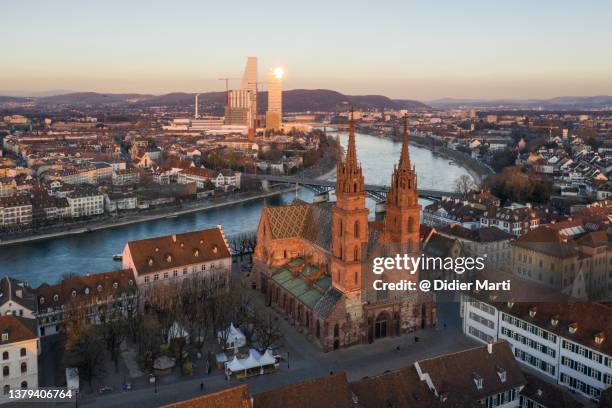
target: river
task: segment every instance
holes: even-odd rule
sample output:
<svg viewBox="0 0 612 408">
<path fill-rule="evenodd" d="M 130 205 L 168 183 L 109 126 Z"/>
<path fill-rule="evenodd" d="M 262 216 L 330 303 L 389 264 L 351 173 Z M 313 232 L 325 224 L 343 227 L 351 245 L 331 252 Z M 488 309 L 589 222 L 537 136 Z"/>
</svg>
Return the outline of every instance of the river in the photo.
<svg viewBox="0 0 612 408">
<path fill-rule="evenodd" d="M 77 235 L 71 235 L 55 239 L 12 246 L 0 247 L 0 277 L 7 275 L 23 280 L 35 287 L 45 282 L 54 283 L 65 273 L 75 273 L 79 274 L 104 272 L 116 269 L 121 264 L 112 260 L 112 256 L 121 252 L 127 241 L 214 227 L 217 223 L 222 225 L 227 236 L 256 229 L 263 206 L 275 206 L 291 202 L 295 193 L 286 193 L 275 197 L 180 216 L 172 219 L 161 219 Z M 389 185 L 393 167 L 399 159 L 401 144 L 389 140 L 363 134 L 357 134 L 358 158 L 362 166 L 367 184 Z M 468 173 L 467 170 L 455 164 L 449 164 L 448 160 L 433 154 L 427 149 L 411 146 L 410 153 L 411 159 L 417 170 L 419 187 L 446 190 L 453 190 L 455 178 Z M 299 190 L 300 199 L 311 202 L 313 195 L 311 191 L 303 188 Z M 340 133 L 341 143 L 346 147 L 347 133 Z M 373 218 L 374 201 L 368 200 Z M 331 174 L 330 179 L 336 178 Z"/>
</svg>

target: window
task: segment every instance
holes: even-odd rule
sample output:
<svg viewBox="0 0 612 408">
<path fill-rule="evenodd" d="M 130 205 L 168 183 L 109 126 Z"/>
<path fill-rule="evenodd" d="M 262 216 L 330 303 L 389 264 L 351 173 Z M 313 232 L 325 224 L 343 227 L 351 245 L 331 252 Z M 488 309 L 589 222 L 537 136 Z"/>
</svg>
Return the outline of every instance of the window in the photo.
<svg viewBox="0 0 612 408">
<path fill-rule="evenodd" d="M 22 381 L 21 384 L 21 389 L 26 389 L 28 388 L 28 384 L 27 381 Z"/>
<path fill-rule="evenodd" d="M 355 221 L 354 226 L 354 236 L 355 238 L 359 238 L 360 236 L 360 225 L 359 221 Z"/>
<path fill-rule="evenodd" d="M 10 373 L 9 366 L 7 365 L 6 364 L 3 368 L 3 375 L 4 377 L 8 377 Z"/>
<path fill-rule="evenodd" d="M 27 364 L 26 362 L 22 362 L 21 365 L 21 373 L 27 373 Z"/>
<path fill-rule="evenodd" d="M 22 357 L 26 356 L 26 348 L 21 348 L 20 351 L 20 356 Z"/>
<path fill-rule="evenodd" d="M 2 359 L 4 360 L 8 360 L 9 358 L 9 353 L 8 351 L 4 351 L 2 355 Z"/>
</svg>

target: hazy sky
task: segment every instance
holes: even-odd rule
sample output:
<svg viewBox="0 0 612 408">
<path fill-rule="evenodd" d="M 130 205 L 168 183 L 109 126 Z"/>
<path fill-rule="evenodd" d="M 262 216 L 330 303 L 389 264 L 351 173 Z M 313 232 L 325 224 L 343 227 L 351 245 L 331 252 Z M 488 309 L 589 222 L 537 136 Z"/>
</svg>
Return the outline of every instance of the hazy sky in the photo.
<svg viewBox="0 0 612 408">
<path fill-rule="evenodd" d="M 543 0 L 479 1 L 437 0 L 355 1 L 331 0 L 287 1 L 197 0 L 167 1 L 3 0 L 0 9 L 0 91 L 45 91 L 59 89 L 84 91 L 162 93 L 174 91 L 224 90 L 224 84 L 216 78 L 241 76 L 247 55 L 259 56 L 260 80 L 268 67 L 280 64 L 286 69 L 285 88 L 328 88 L 351 94 L 383 94 L 393 97 L 426 100 L 444 97 L 479 98 L 520 98 L 612 94 L 612 0 L 555 1 Z"/>
</svg>

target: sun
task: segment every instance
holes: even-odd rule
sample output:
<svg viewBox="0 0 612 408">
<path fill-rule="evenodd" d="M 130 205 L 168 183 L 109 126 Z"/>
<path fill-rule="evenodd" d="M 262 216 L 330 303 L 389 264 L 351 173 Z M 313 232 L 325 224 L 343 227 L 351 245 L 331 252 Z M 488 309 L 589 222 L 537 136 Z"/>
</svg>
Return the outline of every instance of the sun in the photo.
<svg viewBox="0 0 612 408">
<path fill-rule="evenodd" d="M 278 67 L 274 69 L 274 74 L 275 78 L 279 79 L 283 79 L 282 78 L 284 74 L 284 70 L 282 67 Z"/>
</svg>

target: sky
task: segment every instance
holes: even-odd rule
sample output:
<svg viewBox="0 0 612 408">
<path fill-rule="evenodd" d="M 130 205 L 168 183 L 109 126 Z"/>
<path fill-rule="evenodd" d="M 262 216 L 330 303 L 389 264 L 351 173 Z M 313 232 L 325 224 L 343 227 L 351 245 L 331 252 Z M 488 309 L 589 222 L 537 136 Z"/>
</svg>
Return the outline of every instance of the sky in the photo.
<svg viewBox="0 0 612 408">
<path fill-rule="evenodd" d="M 260 80 L 264 81 L 266 70 L 276 66 L 285 67 L 284 89 L 332 89 L 351 95 L 382 94 L 391 97 L 426 101 L 440 98 L 519 99 L 612 94 L 612 0 L 555 1 L 387 0 L 368 1 L 320 0 L 299 1 L 129 0 L 84 1 L 80 0 L 3 0 L 0 14 L 0 91 L 39 92 L 54 90 L 151 93 L 158 94 L 178 91 L 195 92 L 222 90 L 226 86 L 218 77 L 241 77 L 247 56 L 258 56 Z"/>
</svg>

